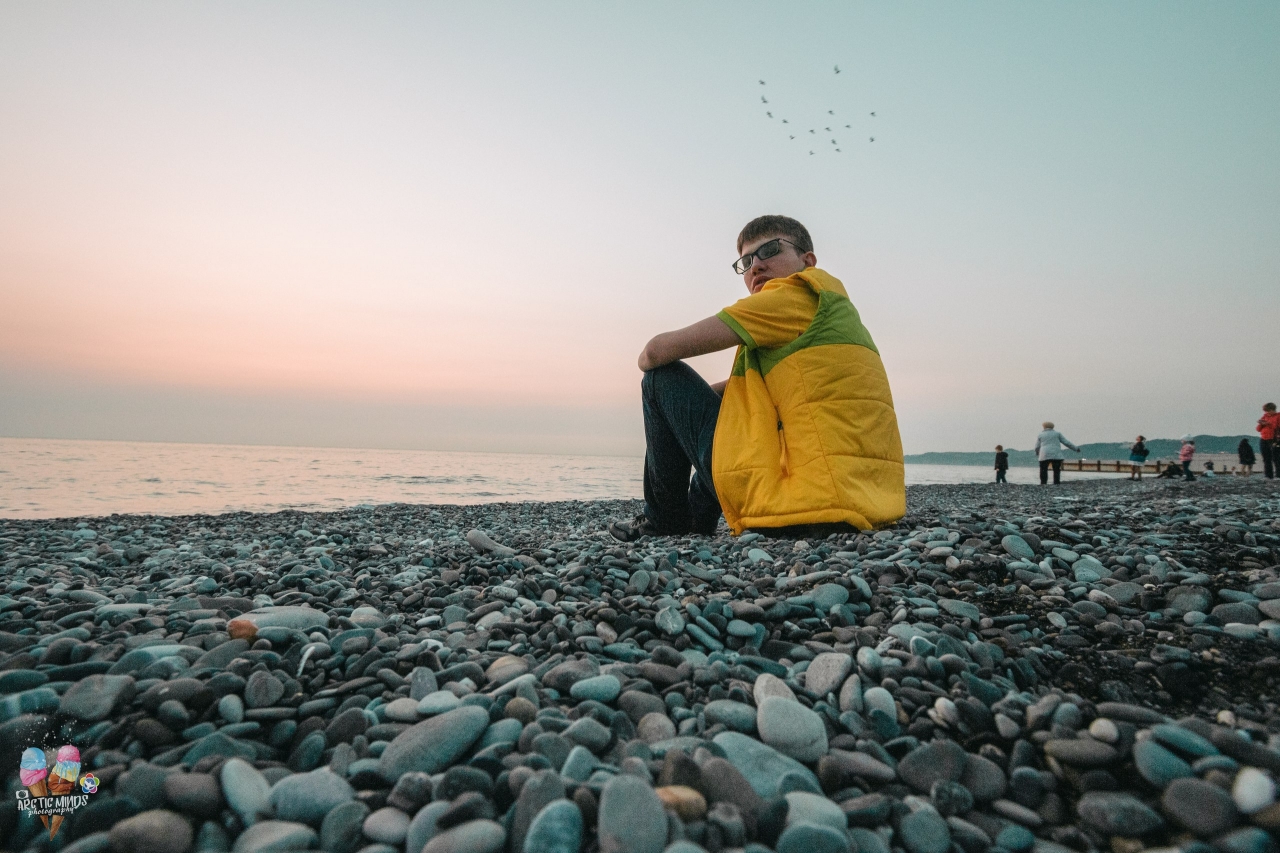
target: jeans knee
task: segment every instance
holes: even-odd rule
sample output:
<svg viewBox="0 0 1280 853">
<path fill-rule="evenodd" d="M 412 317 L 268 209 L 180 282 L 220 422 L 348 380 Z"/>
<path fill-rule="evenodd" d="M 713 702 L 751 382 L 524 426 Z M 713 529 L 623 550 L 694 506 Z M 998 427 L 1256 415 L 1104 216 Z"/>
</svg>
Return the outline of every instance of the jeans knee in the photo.
<svg viewBox="0 0 1280 853">
<path fill-rule="evenodd" d="M 641 386 L 642 396 L 652 399 L 659 391 L 660 386 L 679 371 L 678 365 L 682 366 L 682 362 L 676 362 L 671 364 L 663 365 L 644 372 L 642 377 Z"/>
<path fill-rule="evenodd" d="M 642 397 L 646 399 L 650 399 L 655 395 L 657 380 L 655 376 L 656 369 L 643 372 L 641 383 L 641 389 Z"/>
</svg>

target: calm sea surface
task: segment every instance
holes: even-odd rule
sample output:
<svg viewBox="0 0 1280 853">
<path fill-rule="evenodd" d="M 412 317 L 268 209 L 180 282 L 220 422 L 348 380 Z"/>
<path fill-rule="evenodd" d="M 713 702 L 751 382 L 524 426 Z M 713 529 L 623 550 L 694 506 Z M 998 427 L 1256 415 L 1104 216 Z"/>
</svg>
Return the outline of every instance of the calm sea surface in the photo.
<svg viewBox="0 0 1280 853">
<path fill-rule="evenodd" d="M 358 505 L 400 502 L 467 504 L 506 501 L 543 501 L 641 497 L 641 458 L 617 457 L 418 451 L 0 438 L 0 517 L 42 518 L 126 513 L 179 514 L 295 509 L 332 510 Z M 908 484 L 989 482 L 994 478 L 991 469 L 975 466 L 907 465 Z M 1034 483 L 1039 475 L 1034 468 L 1014 468 L 1008 478 L 1015 483 Z M 1100 475 L 1067 473 L 1068 480 Z"/>
</svg>

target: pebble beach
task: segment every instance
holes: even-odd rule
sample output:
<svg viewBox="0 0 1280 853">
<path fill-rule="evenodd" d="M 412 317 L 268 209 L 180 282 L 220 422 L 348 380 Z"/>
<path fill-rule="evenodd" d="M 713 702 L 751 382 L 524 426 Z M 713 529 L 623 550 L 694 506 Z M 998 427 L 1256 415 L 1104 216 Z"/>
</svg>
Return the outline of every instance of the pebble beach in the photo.
<svg viewBox="0 0 1280 853">
<path fill-rule="evenodd" d="M 891 529 L 808 541 L 755 536 L 646 538 L 623 546 L 603 531 L 609 520 L 634 516 L 638 501 L 379 506 L 340 511 L 0 520 L 0 765 L 6 805 L 0 812 L 0 850 L 68 853 L 323 850 L 335 853 L 986 853 L 1135 853 L 1148 849 L 1202 853 L 1275 853 L 1280 826 L 1280 489 L 1271 481 L 1222 478 L 1194 482 L 1090 480 L 1054 487 L 973 485 L 910 486 L 907 517 Z M 40 816 L 18 809 L 20 756 L 31 746 L 52 754 L 73 745 L 97 786 L 51 836 Z"/>
</svg>

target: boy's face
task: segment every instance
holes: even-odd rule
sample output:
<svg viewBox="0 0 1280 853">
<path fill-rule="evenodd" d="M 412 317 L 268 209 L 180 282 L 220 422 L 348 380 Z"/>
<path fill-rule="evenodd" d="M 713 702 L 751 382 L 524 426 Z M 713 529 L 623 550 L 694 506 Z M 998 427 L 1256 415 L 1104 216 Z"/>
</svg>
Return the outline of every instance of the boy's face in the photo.
<svg viewBox="0 0 1280 853">
<path fill-rule="evenodd" d="M 800 254 L 785 235 L 773 234 L 745 243 L 742 250 L 742 256 L 751 255 L 761 246 L 774 240 L 783 240 L 780 253 L 766 259 L 755 257 L 750 268 L 743 274 L 744 282 L 749 292 L 755 294 L 768 281 L 775 278 L 784 278 L 816 264 L 816 255 L 812 252 Z"/>
</svg>

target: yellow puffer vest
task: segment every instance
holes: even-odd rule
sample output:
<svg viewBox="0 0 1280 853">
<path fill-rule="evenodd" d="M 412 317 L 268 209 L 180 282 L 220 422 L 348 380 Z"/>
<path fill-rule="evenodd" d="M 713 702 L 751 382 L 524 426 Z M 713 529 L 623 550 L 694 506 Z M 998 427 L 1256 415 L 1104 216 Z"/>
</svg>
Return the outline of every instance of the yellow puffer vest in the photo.
<svg viewBox="0 0 1280 853">
<path fill-rule="evenodd" d="M 888 381 L 879 353 L 840 281 L 819 269 L 809 268 L 790 277 L 789 285 L 806 284 L 818 297 L 817 312 L 806 330 L 794 342 L 774 348 L 740 346 L 723 396 L 714 439 L 712 464 L 714 484 L 728 525 L 736 536 L 747 528 L 770 528 L 801 524 L 846 522 L 864 531 L 893 522 L 905 515 L 904 463 L 900 437 Z M 747 341 L 751 337 L 723 311 L 719 316 Z"/>
</svg>

